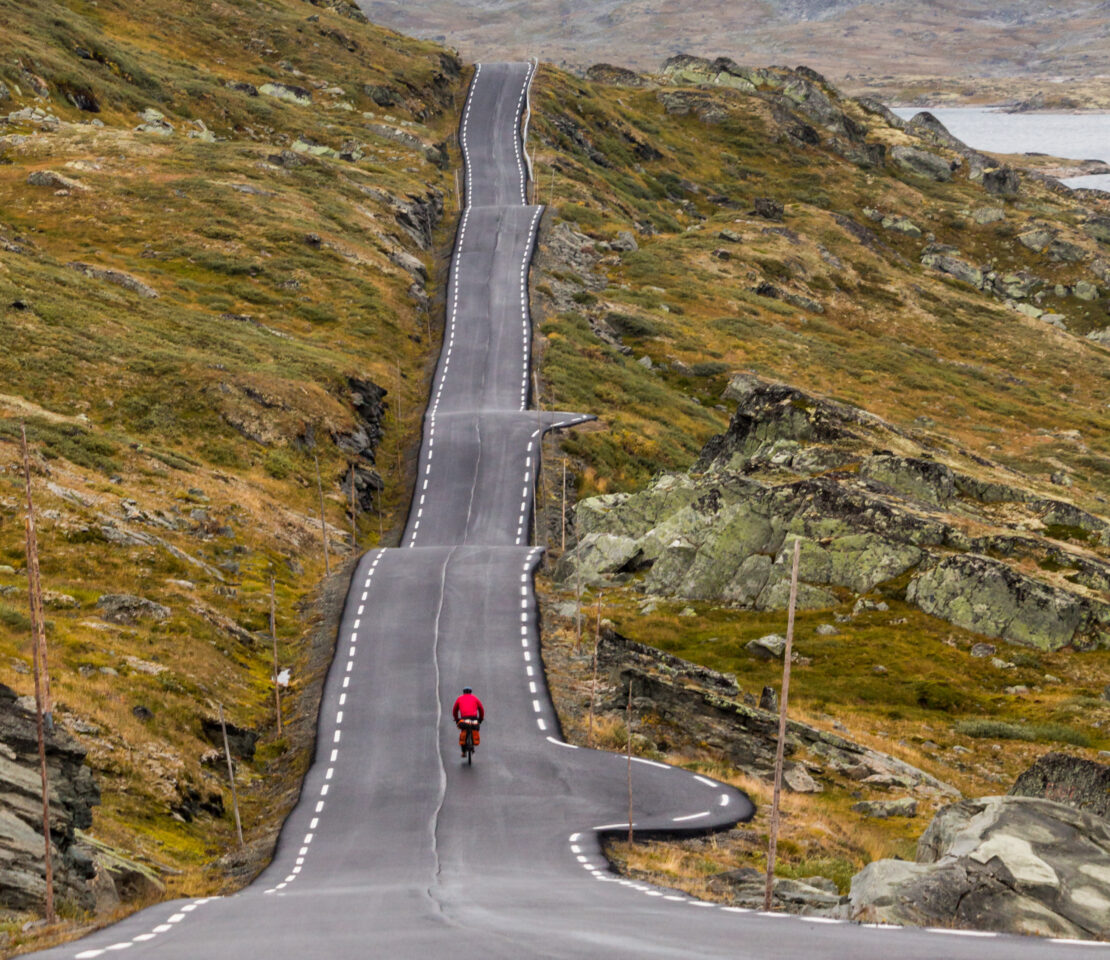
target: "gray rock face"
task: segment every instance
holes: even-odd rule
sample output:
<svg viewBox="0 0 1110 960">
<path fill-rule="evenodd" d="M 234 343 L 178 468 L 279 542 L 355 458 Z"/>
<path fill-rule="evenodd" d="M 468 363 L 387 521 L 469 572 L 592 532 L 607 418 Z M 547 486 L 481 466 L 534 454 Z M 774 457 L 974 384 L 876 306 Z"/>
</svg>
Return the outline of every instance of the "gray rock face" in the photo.
<svg viewBox="0 0 1110 960">
<path fill-rule="evenodd" d="M 985 191 L 993 196 L 1012 197 L 1019 193 L 1021 184 L 1020 175 L 1010 167 L 1002 167 L 985 171 L 982 178 L 982 184 Z"/>
<path fill-rule="evenodd" d="M 312 104 L 312 93 L 307 89 L 298 86 L 281 83 L 267 83 L 260 86 L 258 90 L 262 94 L 294 104 L 307 106 Z"/>
<path fill-rule="evenodd" d="M 143 297 L 153 299 L 159 296 L 158 292 L 142 281 L 130 274 L 112 269 L 98 267 L 80 262 L 72 262 L 67 264 L 68 267 L 88 277 L 122 287 Z"/>
<path fill-rule="evenodd" d="M 0 902 L 6 910 L 41 912 L 45 890 L 40 777 L 35 716 L 18 705 L 14 691 L 0 684 Z M 91 808 L 100 802 L 99 790 L 88 767 L 84 766 L 85 750 L 58 727 L 47 738 L 47 765 L 50 784 L 51 836 L 53 842 L 56 896 L 67 898 L 89 910 L 95 903 L 88 882 L 96 871 L 88 853 L 76 842 L 76 832 L 92 824 Z"/>
<path fill-rule="evenodd" d="M 50 187 L 58 190 L 83 191 L 88 190 L 87 186 L 78 181 L 51 170 L 33 171 L 28 175 L 27 180 L 28 185 Z"/>
<path fill-rule="evenodd" d="M 606 63 L 599 63 L 591 66 L 586 73 L 587 78 L 593 82 L 624 86 L 632 86 L 641 87 L 647 85 L 648 81 L 645 77 L 626 68 Z"/>
<path fill-rule="evenodd" d="M 1065 591 L 1025 576 L 1003 563 L 981 555 L 967 554 L 946 558 L 923 572 L 910 583 L 906 596 L 926 612 L 978 633 L 1002 638 L 1014 643 L 1052 650 L 1071 644 L 1082 647 L 1092 647 L 1110 643 L 1110 609 L 1081 595 Z"/>
<path fill-rule="evenodd" d="M 1035 764 L 1021 775 L 1008 793 L 1012 796 L 1042 798 L 1064 804 L 1110 820 L 1110 766 L 1063 753 L 1048 753 L 1039 758 Z"/>
<path fill-rule="evenodd" d="M 1094 939 L 1110 937 L 1110 822 L 1053 801 L 1014 797 L 991 797 L 964 801 L 942 808 L 919 841 L 916 863 L 880 859 L 853 877 L 850 898 L 852 920 L 977 929 L 1023 934 Z"/>
<path fill-rule="evenodd" d="M 910 435 L 864 412 L 746 374 L 733 376 L 725 393 L 739 402 L 727 432 L 709 440 L 689 475 L 661 475 L 643 492 L 606 495 L 582 501 L 575 507 L 581 543 L 561 557 L 555 576 L 569 582 L 578 568 L 586 584 L 640 577 L 646 592 L 761 610 L 784 609 L 788 602 L 790 559 L 794 538 L 801 540 L 799 608 L 828 609 L 843 600 L 845 591 L 863 595 L 910 572 L 905 598 L 933 615 L 985 635 L 1044 649 L 1110 645 L 1110 565 L 1103 550 L 1085 550 L 1071 544 L 1110 545 L 1110 525 L 1064 501 L 1043 499 L 1012 484 L 1015 474 L 969 475 L 926 454 L 892 453 L 914 448 Z M 1036 575 L 1046 550 L 1058 565 L 1077 571 L 1066 581 Z M 965 532 L 969 518 L 987 531 L 973 536 Z M 1011 503 L 1002 521 L 992 504 Z M 967 464 L 982 474 L 983 462 Z"/>
<path fill-rule="evenodd" d="M 898 817 L 911 818 L 917 816 L 917 799 L 910 797 L 905 797 L 890 801 L 862 801 L 852 805 L 852 810 L 873 818 L 884 819 L 892 817 Z"/>
<path fill-rule="evenodd" d="M 135 128 L 136 132 L 153 133 L 160 136 L 169 136 L 173 134 L 174 128 L 160 111 L 152 108 L 146 108 L 140 115 L 142 123 Z"/>
<path fill-rule="evenodd" d="M 128 594 L 106 594 L 98 598 L 97 605 L 103 618 L 111 622 L 128 625 L 136 623 L 141 619 L 167 620 L 171 613 L 169 608 L 148 599 Z"/>
<path fill-rule="evenodd" d="M 815 877 L 799 880 L 777 877 L 773 881 L 772 909 L 799 915 L 847 919 L 848 911 L 848 898 L 840 895 L 835 884 L 825 878 Z M 764 902 L 765 874 L 750 866 L 717 874 L 709 878 L 710 889 L 726 896 L 731 904 L 752 909 L 762 909 Z"/>
<path fill-rule="evenodd" d="M 1105 244 L 1110 244 L 1110 217 L 1104 216 L 1093 217 L 1087 221 L 1083 228 L 1088 235 L 1099 242 Z"/>
<path fill-rule="evenodd" d="M 950 162 L 941 156 L 918 148 L 907 146 L 896 146 L 889 152 L 897 166 L 912 174 L 940 182 L 950 181 L 952 177 L 952 171 Z"/>
</svg>

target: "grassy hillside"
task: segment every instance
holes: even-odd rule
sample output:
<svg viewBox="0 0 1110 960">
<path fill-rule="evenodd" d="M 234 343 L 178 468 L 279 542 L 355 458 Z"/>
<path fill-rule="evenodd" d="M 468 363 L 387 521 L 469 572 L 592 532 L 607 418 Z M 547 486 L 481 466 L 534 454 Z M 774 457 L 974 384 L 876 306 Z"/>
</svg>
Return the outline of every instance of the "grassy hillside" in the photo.
<svg viewBox="0 0 1110 960">
<path fill-rule="evenodd" d="M 0 682 L 31 692 L 18 431 L 24 421 L 34 450 L 42 566 L 58 720 L 87 746 L 104 793 L 91 834 L 138 860 L 163 869 L 172 896 L 223 888 L 228 867 L 208 868 L 234 845 L 228 785 L 201 725 L 222 701 L 230 720 L 263 736 L 239 772 L 250 864 L 259 862 L 306 758 L 314 728 L 313 687 L 331 639 L 319 589 L 323 573 L 315 458 L 322 476 L 333 570 L 350 555 L 350 479 L 354 467 L 360 547 L 395 529 L 405 506 L 403 455 L 417 435 L 438 320 L 434 308 L 436 255 L 448 238 L 454 201 L 449 149 L 463 77 L 458 62 L 437 48 L 370 26 L 349 4 L 291 1 L 0 2 L 0 428 Z M 275 578 L 281 664 L 292 669 L 285 739 L 275 739 L 268 622 L 270 577 Z M 105 594 L 132 594 L 161 606 L 119 613 L 97 602 Z M 228 813 L 213 817 L 187 800 L 222 797 Z"/>
<path fill-rule="evenodd" d="M 533 295 L 541 317 L 545 402 L 556 408 L 595 412 L 602 423 L 565 439 L 548 454 L 549 527 L 557 541 L 561 456 L 569 457 L 571 499 L 645 487 L 652 475 L 689 469 L 708 436 L 723 431 L 736 404 L 724 391 L 730 375 L 743 370 L 876 413 L 935 458 L 1006 478 L 1033 497 L 1064 500 L 1105 518 L 1110 490 L 1110 360 L 1106 345 L 1110 234 L 1102 235 L 1110 198 L 1075 194 L 1029 172 L 1014 180 L 998 161 L 973 154 L 921 124 L 910 128 L 837 93 L 811 72 L 719 70 L 701 62 L 660 84 L 611 70 L 606 83 L 584 81 L 545 67 L 538 78 L 534 129 L 539 200 L 551 204 Z M 792 702 L 797 716 L 904 758 L 973 796 L 1003 792 L 1033 757 L 1061 743 L 1095 758 L 1110 712 L 1100 692 L 1110 679 L 1110 656 L 1104 651 L 1047 653 L 1000 645 L 996 661 L 969 658 L 970 647 L 985 638 L 924 613 L 905 601 L 906 582 L 892 580 L 855 611 L 853 596 L 800 616 Z M 784 613 L 644 594 L 643 575 L 632 572 L 604 582 L 601 614 L 626 636 L 734 676 L 749 699 L 779 680 L 781 663 L 761 661 L 744 647 L 750 639 L 785 630 Z M 823 794 L 789 799 L 784 876 L 826 875 L 844 888 L 851 873 L 876 856 L 905 855 L 928 820 L 871 820 L 849 809 L 856 801 L 884 796 L 835 779 Z M 706 876 L 761 861 L 767 821 L 761 813 L 753 832 L 738 831 L 715 843 L 616 851 L 631 870 L 708 895 Z M 571 582 L 545 581 L 550 620 L 549 667 L 569 735 L 585 740 L 590 657 L 571 643 Z M 740 783 L 765 800 L 767 785 L 722 762 L 719 750 L 690 742 L 646 711 L 636 745 Z M 1053 537 L 1105 564 L 1107 549 L 1077 530 L 1020 525 L 1030 543 L 1051 550 Z M 913 172 L 897 160 L 902 146 L 934 155 L 933 176 Z M 601 734 L 623 743 L 623 716 L 602 711 Z M 598 702 L 624 703 L 609 677 Z M 1020 513 L 1000 508 L 997 523 L 1020 522 Z M 1056 576 L 1048 560 L 1031 568 L 1040 577 Z M 591 632 L 597 588 L 587 592 Z"/>
<path fill-rule="evenodd" d="M 967 160 L 948 183 L 909 174 L 888 159 L 877 165 L 847 159 L 866 145 L 935 147 L 832 94 L 829 130 L 816 123 L 781 93 L 798 76 L 773 70 L 760 92 L 673 86 L 639 88 L 586 82 L 546 69 L 540 74 L 534 103 L 538 200 L 552 205 L 553 217 L 578 227 L 595 256 L 590 277 L 579 276 L 572 310 L 551 290 L 573 271 L 553 266 L 537 285 L 537 303 L 546 316 L 546 369 L 553 407 L 595 411 L 635 437 L 629 445 L 596 433 L 573 443 L 590 461 L 606 462 L 631 447 L 635 461 L 604 472 L 611 488 L 634 484 L 692 454 L 728 421 L 720 397 L 727 373 L 745 368 L 856 404 L 902 426 L 923 429 L 947 443 L 1047 479 L 1062 470 L 1074 481 L 1071 496 L 1096 510 L 1110 492 L 1110 434 L 1105 430 L 1110 391 L 1106 348 L 1084 336 L 1108 326 L 1105 272 L 1110 248 L 1084 231 L 1086 221 L 1110 210 L 1110 198 L 1072 196 L 1027 177 L 1017 197 L 999 199 L 968 178 Z M 1065 331 L 1008 308 L 1002 299 L 920 262 L 929 246 L 1000 276 L 1025 272 L 1041 280 L 1032 299 L 1038 310 L 1061 317 Z M 1020 239 L 1043 222 L 1077 249 L 1072 260 L 1058 259 L 1049 249 L 1031 249 Z M 755 200 L 766 198 L 784 207 L 781 221 L 755 215 Z M 599 324 L 620 336 L 626 355 L 596 336 Z M 627 230 L 639 248 L 625 253 L 607 248 Z M 1074 295 L 1080 282 L 1102 289 L 1094 301 Z M 858 144 L 843 133 L 848 123 L 860 127 Z M 606 377 L 578 375 L 581 369 L 606 370 Z"/>
</svg>

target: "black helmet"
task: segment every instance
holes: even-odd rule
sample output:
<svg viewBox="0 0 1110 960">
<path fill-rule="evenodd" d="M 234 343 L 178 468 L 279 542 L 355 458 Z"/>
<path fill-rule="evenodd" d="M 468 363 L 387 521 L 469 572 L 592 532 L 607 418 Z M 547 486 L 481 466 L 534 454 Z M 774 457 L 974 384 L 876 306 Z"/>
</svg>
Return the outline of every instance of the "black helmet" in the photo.
<svg viewBox="0 0 1110 960">
<path fill-rule="evenodd" d="M 464 694 L 468 694 L 472 693 L 472 689 L 470 686 L 466 686 L 462 689 Z"/>
</svg>

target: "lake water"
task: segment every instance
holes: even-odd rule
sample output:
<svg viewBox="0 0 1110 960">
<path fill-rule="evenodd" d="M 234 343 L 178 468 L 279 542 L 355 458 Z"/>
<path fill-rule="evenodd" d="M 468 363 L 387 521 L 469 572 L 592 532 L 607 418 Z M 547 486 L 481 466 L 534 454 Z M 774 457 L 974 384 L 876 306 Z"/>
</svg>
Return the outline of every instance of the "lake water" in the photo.
<svg viewBox="0 0 1110 960">
<path fill-rule="evenodd" d="M 938 108 L 929 111 L 939 119 L 952 134 L 975 149 L 993 153 L 1015 154 L 1037 152 L 1075 160 L 1095 159 L 1110 163 L 1110 114 L 1054 114 L 1048 113 L 1010 114 L 986 108 Z M 1072 178 L 1063 182 L 1074 187 L 1083 186 L 1110 191 L 1110 175 Z M 921 109 L 898 107 L 893 111 L 905 120 L 914 116 Z"/>
</svg>

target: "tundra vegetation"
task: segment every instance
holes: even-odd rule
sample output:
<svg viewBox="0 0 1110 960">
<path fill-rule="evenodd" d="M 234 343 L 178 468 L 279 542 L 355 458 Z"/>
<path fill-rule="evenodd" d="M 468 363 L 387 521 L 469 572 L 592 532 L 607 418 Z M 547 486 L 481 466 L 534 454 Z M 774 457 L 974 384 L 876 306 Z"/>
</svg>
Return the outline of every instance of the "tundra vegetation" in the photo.
<svg viewBox="0 0 1110 960">
<path fill-rule="evenodd" d="M 754 707 L 764 687 L 779 687 L 782 663 L 750 642 L 785 631 L 784 544 L 796 534 L 806 539 L 791 716 L 908 762 L 971 797 L 1002 793 L 1042 752 L 1062 748 L 1093 759 L 1110 745 L 1107 513 L 1110 492 L 1109 197 L 1066 189 L 1040 172 L 971 151 L 927 116 L 903 123 L 876 103 L 847 98 L 809 70 L 747 69 L 729 61 L 676 57 L 657 75 L 597 66 L 586 80 L 543 67 L 533 97 L 538 200 L 550 204 L 532 293 L 540 324 L 544 404 L 599 414 L 600 423 L 548 444 L 544 529 L 559 546 L 562 457 L 568 460 L 567 554 L 544 577 L 549 674 L 568 736 L 586 741 L 596 601 L 615 632 L 663 652 L 656 672 L 677 687 L 667 654 L 734 678 L 733 701 Z M 852 875 L 877 857 L 910 856 L 931 812 L 952 797 L 833 769 L 801 745 L 793 760 L 815 775 L 787 796 L 780 876 L 827 878 L 844 894 Z M 612 847 L 612 856 L 631 872 L 711 897 L 736 895 L 724 873 L 765 863 L 767 772 L 737 758 L 728 738 L 683 735 L 699 714 L 637 700 L 633 746 L 749 788 L 759 807 L 754 823 L 713 840 Z M 1089 630 L 1048 637 L 1067 617 L 1009 610 L 1002 594 L 981 593 L 953 571 L 981 563 L 1029 591 L 1090 603 Z M 906 537 L 874 568 L 860 540 L 838 560 L 842 535 L 868 537 L 902 511 L 954 531 L 923 561 Z M 630 667 L 617 657 L 601 668 L 595 736 L 615 746 L 626 740 L 622 709 Z M 756 545 L 748 521 L 773 500 L 781 532 Z M 585 639 L 578 644 L 572 617 L 576 581 L 584 589 Z M 855 427 L 823 433 L 828 410 L 840 410 Z M 915 795 L 914 817 L 883 806 Z M 772 572 L 741 584 L 744 561 Z M 922 476 L 951 476 L 951 498 Z M 855 509 L 843 509 L 848 489 L 862 492 Z"/>
<path fill-rule="evenodd" d="M 325 588 L 314 460 L 319 459 L 333 572 L 351 557 L 351 479 L 360 548 L 390 539 L 407 504 L 404 464 L 416 437 L 438 334 L 436 261 L 450 242 L 456 106 L 466 85 L 460 63 L 443 49 L 370 26 L 352 4 L 273 0 L 204 4 L 2 0 L 0 43 L 0 672 L 0 681 L 24 696 L 32 691 L 23 527 L 24 490 L 16 442 L 23 422 L 31 442 L 56 720 L 85 750 L 102 792 L 87 834 L 102 870 L 123 877 L 120 857 L 148 871 L 151 883 L 123 890 L 123 906 L 87 895 L 61 905 L 71 929 L 151 897 L 205 894 L 233 888 L 264 863 L 311 753 L 317 693 L 346 581 Z M 232 725 L 247 850 L 236 851 L 226 771 L 212 724 L 220 702 Z M 275 579 L 279 660 L 290 673 L 283 736 L 275 730 L 269 615 L 271 578 Z M 12 949 L 30 941 L 19 911 L 6 916 L 1 937 Z"/>
</svg>

